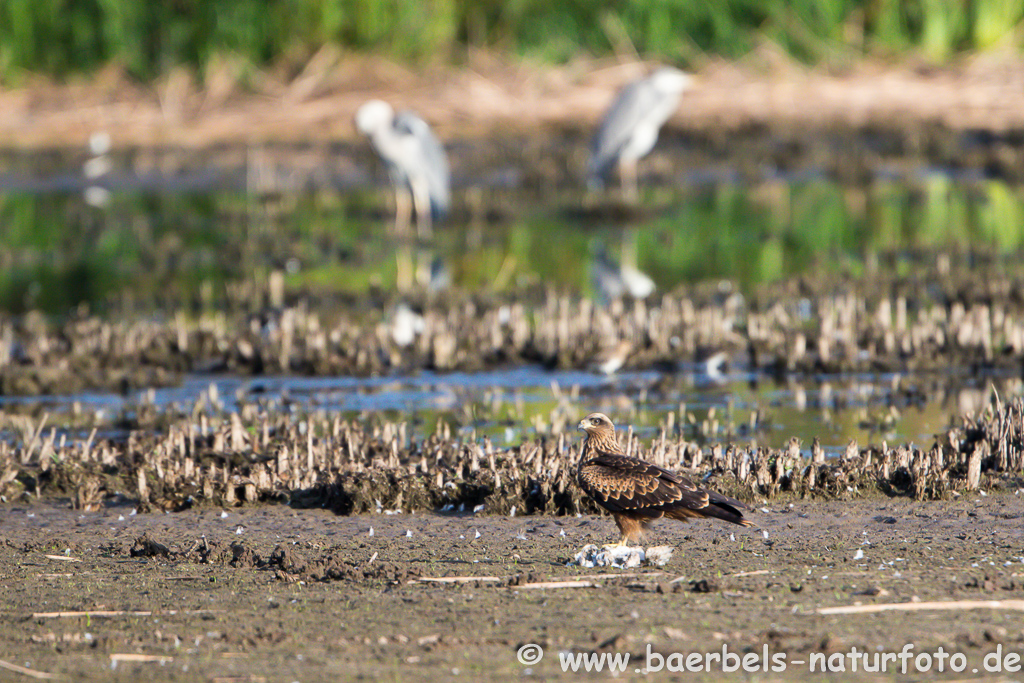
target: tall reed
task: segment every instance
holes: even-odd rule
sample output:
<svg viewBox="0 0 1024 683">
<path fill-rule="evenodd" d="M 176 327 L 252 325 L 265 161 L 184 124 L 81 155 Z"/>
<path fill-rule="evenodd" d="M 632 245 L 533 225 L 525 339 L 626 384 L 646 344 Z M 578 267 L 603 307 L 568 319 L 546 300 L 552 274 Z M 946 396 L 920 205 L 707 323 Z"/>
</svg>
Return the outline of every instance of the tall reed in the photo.
<svg viewBox="0 0 1024 683">
<path fill-rule="evenodd" d="M 1004 48 L 1021 49 L 1024 5 L 1017 0 L 743 0 L 619 0 L 609 3 L 563 0 L 193 0 L 142 3 L 137 0 L 4 0 L 0 5 L 0 77 L 9 82 L 30 71 L 60 77 L 117 62 L 142 79 L 151 79 L 181 64 L 201 71 L 216 55 L 231 54 L 260 66 L 288 57 L 301 58 L 328 44 L 359 51 L 373 51 L 403 60 L 456 60 L 470 46 L 561 61 L 576 54 L 633 53 L 679 62 L 689 62 L 705 52 L 735 58 L 766 42 L 776 44 L 797 58 L 813 62 L 874 53 L 912 53 L 939 62 L 964 51 Z"/>
</svg>

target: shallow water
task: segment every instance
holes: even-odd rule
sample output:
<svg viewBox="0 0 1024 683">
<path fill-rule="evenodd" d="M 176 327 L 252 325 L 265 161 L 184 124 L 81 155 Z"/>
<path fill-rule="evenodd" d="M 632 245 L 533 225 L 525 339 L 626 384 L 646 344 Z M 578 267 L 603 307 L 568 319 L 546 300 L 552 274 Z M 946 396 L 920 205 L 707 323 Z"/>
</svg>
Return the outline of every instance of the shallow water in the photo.
<svg viewBox="0 0 1024 683">
<path fill-rule="evenodd" d="M 720 174 L 690 168 L 679 174 L 645 179 L 641 207 L 621 207 L 611 196 L 598 198 L 554 190 L 547 194 L 492 176 L 461 180 L 454 215 L 430 240 L 408 248 L 413 267 L 435 266 L 446 282 L 464 292 L 517 291 L 541 284 L 567 292 L 594 295 L 590 274 L 597 245 L 649 273 L 660 291 L 706 281 L 729 281 L 745 293 L 789 275 L 844 272 L 856 275 L 878 266 L 908 272 L 935 250 L 984 252 L 1012 262 L 1021 252 L 1024 189 L 974 174 L 957 176 L 928 169 L 897 177 L 880 171 L 863 186 L 845 186 L 811 172 L 787 178 L 766 170 L 764 181 L 748 186 Z M 247 176 L 202 171 L 183 176 L 112 174 L 90 183 L 66 168 L 37 178 L 4 173 L 0 196 L 0 309 L 14 313 L 35 308 L 61 317 L 83 303 L 95 310 L 148 312 L 160 317 L 250 303 L 233 299 L 240 283 L 264 283 L 270 271 L 284 271 L 287 292 L 359 295 L 395 288 L 399 250 L 386 227 L 391 221 L 386 188 L 366 174 L 306 190 L 253 192 Z M 796 435 L 807 449 L 815 436 L 833 454 L 855 437 L 861 445 L 886 439 L 924 444 L 948 426 L 952 416 L 983 407 L 988 397 L 985 377 L 902 377 L 887 375 L 800 378 L 783 383 L 736 368 L 717 375 L 696 364 L 675 374 L 623 373 L 610 378 L 585 372 L 550 372 L 533 366 L 470 374 L 421 374 L 371 379 L 189 376 L 181 386 L 128 396 L 92 393 L 62 397 L 0 398 L 0 409 L 50 412 L 51 422 L 100 427 L 115 435 L 143 406 L 185 415 L 201 412 L 217 415 L 254 403 L 296 412 L 319 411 L 408 422 L 426 432 L 441 418 L 502 445 L 560 427 L 595 409 L 651 437 L 671 412 L 694 439 L 780 446 Z M 996 377 L 1005 394 L 1014 394 L 1019 383 Z"/>
<path fill-rule="evenodd" d="M 403 376 L 367 378 L 339 377 L 308 378 L 189 375 L 179 387 L 147 390 L 133 395 L 86 393 L 66 396 L 0 397 L 0 410 L 49 414 L 49 425 L 81 423 L 82 428 L 65 430 L 70 438 L 86 438 L 94 425 L 103 436 L 118 437 L 127 435 L 118 425 L 131 425 L 143 407 L 172 415 L 221 417 L 252 405 L 296 415 L 325 413 L 351 419 L 408 421 L 411 435 L 431 434 L 438 420 L 448 421 L 464 438 L 489 436 L 499 447 L 516 445 L 529 438 L 563 429 L 572 432 L 577 419 L 592 411 L 607 412 L 622 429 L 630 427 L 645 440 L 656 436 L 671 414 L 688 438 L 704 443 L 752 444 L 780 449 L 795 435 L 806 453 L 816 437 L 828 455 L 840 454 L 852 438 L 861 445 L 910 442 L 926 448 L 964 414 L 981 410 L 990 400 L 993 385 L 1004 399 L 1023 393 L 1020 379 L 1013 377 L 906 376 L 894 374 L 829 376 L 779 381 L 742 370 L 709 374 L 704 366 L 694 365 L 680 373 L 626 372 L 610 377 L 581 371 L 550 371 L 533 366 L 486 372 L 441 374 L 426 372 Z"/>
<path fill-rule="evenodd" d="M 918 175 L 896 178 L 880 175 L 861 186 L 847 186 L 809 173 L 788 178 L 768 173 L 765 181 L 750 185 L 691 173 L 648 179 L 638 208 L 620 205 L 614 188 L 602 197 L 555 189 L 546 193 L 518 185 L 506 187 L 481 178 L 458 190 L 453 214 L 431 239 L 407 249 L 413 268 L 435 265 L 442 281 L 463 291 L 516 291 L 539 283 L 570 292 L 593 294 L 590 272 L 595 250 L 603 243 L 613 258 L 632 262 L 651 276 L 660 291 L 708 280 L 730 280 L 747 294 L 760 285 L 798 274 L 862 273 L 879 265 L 906 273 L 936 250 L 992 253 L 1011 262 L 1024 242 L 1019 226 L 1024 213 L 1024 190 L 1001 181 L 922 170 Z M 366 183 L 290 192 L 248 193 L 212 174 L 183 185 L 172 177 L 147 183 L 120 178 L 87 188 L 83 182 L 2 183 L 0 201 L 0 311 L 40 310 L 60 315 L 83 303 L 95 310 L 208 309 L 237 302 L 236 284 L 264 281 L 269 271 L 283 271 L 288 292 L 363 294 L 395 288 L 399 250 L 389 228 L 392 215 L 387 187 Z"/>
</svg>

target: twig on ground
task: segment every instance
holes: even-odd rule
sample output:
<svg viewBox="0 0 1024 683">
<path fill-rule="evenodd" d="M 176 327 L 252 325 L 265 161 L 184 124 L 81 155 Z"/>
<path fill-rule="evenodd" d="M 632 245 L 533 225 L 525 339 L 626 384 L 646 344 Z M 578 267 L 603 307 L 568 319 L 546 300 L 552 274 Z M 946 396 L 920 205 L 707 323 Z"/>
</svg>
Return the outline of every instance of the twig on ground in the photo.
<svg viewBox="0 0 1024 683">
<path fill-rule="evenodd" d="M 549 581 L 547 582 L 540 582 L 524 584 L 516 586 L 510 586 L 510 588 L 521 589 L 551 589 L 599 587 L 601 584 L 588 581 Z"/>
<path fill-rule="evenodd" d="M 476 581 L 487 582 L 499 582 L 503 579 L 499 577 L 489 576 L 449 576 L 447 577 L 420 577 L 417 582 L 426 583 L 464 583 Z"/>
<path fill-rule="evenodd" d="M 62 676 L 45 672 L 35 670 L 0 660 L 0 669 L 4 669 L 38 679 L 47 680 L 52 680 L 62 678 Z"/>
<path fill-rule="evenodd" d="M 146 662 L 158 662 L 162 663 L 166 661 L 172 661 L 174 657 L 165 655 L 152 655 L 136 653 L 115 653 L 110 655 L 111 661 Z"/>
<path fill-rule="evenodd" d="M 893 611 L 960 610 L 981 609 L 1024 611 L 1024 600 L 1003 600 L 999 601 L 969 600 L 947 601 L 916 602 L 842 606 L 816 609 L 815 613 L 823 615 L 854 614 L 860 614 Z"/>
</svg>

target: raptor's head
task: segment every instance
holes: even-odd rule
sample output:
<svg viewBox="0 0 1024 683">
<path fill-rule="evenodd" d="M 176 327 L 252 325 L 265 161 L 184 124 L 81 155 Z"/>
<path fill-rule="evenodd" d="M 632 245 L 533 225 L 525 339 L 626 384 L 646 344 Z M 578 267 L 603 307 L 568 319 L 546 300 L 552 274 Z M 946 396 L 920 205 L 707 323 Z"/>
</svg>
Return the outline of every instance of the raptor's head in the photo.
<svg viewBox="0 0 1024 683">
<path fill-rule="evenodd" d="M 598 434 L 607 435 L 613 434 L 615 429 L 614 425 L 610 419 L 602 413 L 592 413 L 579 422 L 578 428 L 590 435 L 594 435 Z"/>
</svg>

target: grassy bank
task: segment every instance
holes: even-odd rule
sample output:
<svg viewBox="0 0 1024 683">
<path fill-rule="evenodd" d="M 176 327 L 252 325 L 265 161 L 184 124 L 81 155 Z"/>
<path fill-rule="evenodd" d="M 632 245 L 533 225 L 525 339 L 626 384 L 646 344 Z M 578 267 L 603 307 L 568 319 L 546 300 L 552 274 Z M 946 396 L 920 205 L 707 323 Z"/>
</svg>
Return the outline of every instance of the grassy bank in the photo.
<svg viewBox="0 0 1024 683">
<path fill-rule="evenodd" d="M 886 55 L 910 53 L 938 63 L 961 52 L 1023 46 L 1024 6 L 1014 0 L 768 0 L 721 0 L 699 4 L 682 0 L 621 0 L 611 3 L 468 0 L 266 0 L 184 0 L 173 3 L 147 3 L 134 0 L 7 0 L 0 4 L 0 79 L 11 85 L 33 72 L 59 77 L 90 72 L 115 62 L 140 79 L 149 80 L 181 64 L 203 73 L 229 59 L 234 64 L 260 67 L 272 64 L 300 64 L 324 45 L 380 53 L 397 59 L 459 61 L 469 48 L 484 48 L 556 61 L 578 54 L 638 53 L 656 58 L 691 64 L 707 53 L 735 58 L 768 41 L 801 60 L 844 62 L 865 54 Z"/>
</svg>

